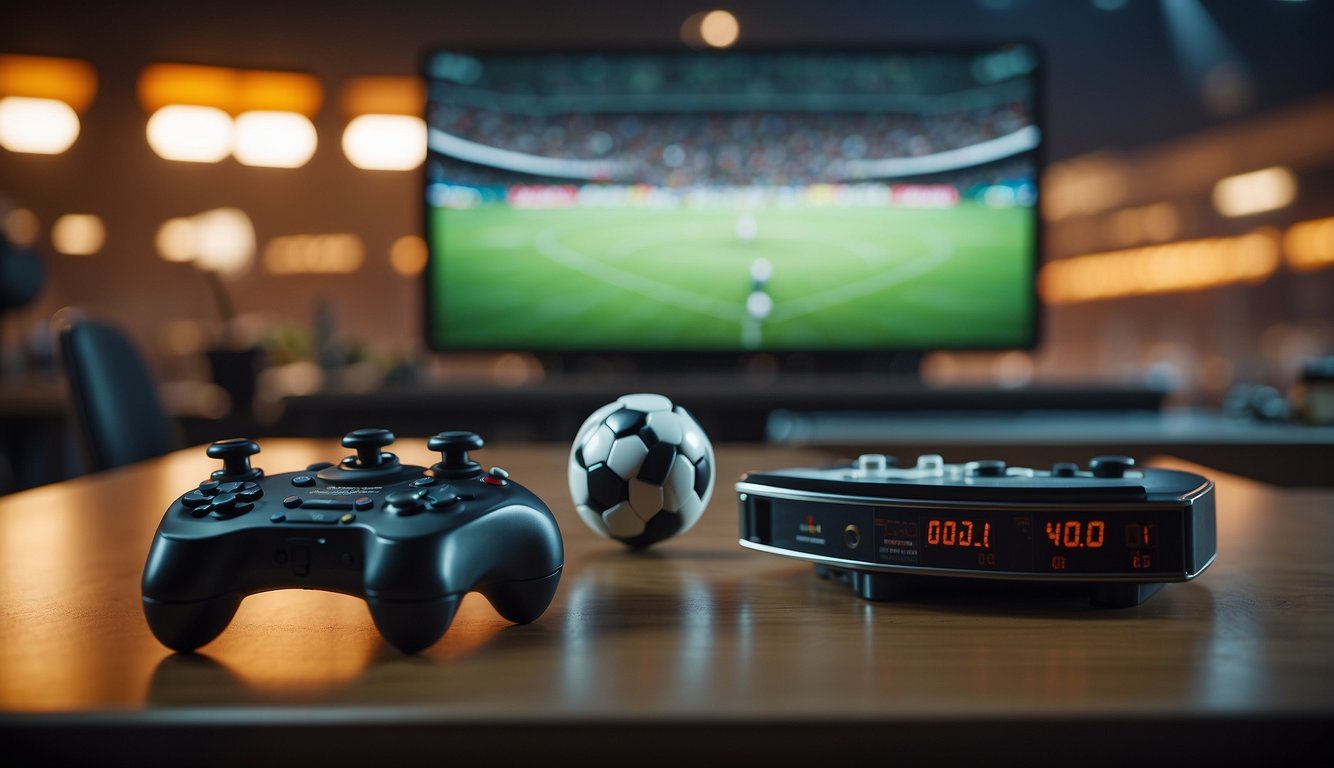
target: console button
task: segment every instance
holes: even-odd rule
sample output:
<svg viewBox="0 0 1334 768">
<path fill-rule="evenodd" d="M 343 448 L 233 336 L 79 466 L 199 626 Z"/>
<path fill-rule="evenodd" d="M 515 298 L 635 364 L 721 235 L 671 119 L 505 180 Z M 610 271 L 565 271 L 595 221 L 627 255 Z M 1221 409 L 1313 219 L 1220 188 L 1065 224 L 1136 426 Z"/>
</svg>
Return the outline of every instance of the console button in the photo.
<svg viewBox="0 0 1334 768">
<path fill-rule="evenodd" d="M 294 495 L 289 495 L 283 499 L 283 505 L 288 508 L 296 508 L 302 506 L 303 500 L 301 497 Z"/>
<path fill-rule="evenodd" d="M 217 493 L 220 485 L 219 481 L 214 481 L 210 480 L 199 483 L 198 490 L 203 493 L 209 495 L 213 495 Z"/>
<path fill-rule="evenodd" d="M 287 519 L 285 514 L 281 512 L 276 512 L 270 516 L 270 521 L 274 523 L 279 523 L 283 522 Z"/>
<path fill-rule="evenodd" d="M 1006 462 L 998 460 L 979 460 L 981 461 L 970 462 L 968 469 L 969 474 L 979 477 L 1001 477 L 1005 475 L 1006 471 Z"/>
<path fill-rule="evenodd" d="M 363 496 L 354 500 L 353 505 L 355 509 L 365 511 L 373 509 L 374 505 L 374 501 L 371 497 Z"/>
<path fill-rule="evenodd" d="M 433 485 L 437 482 L 433 477 L 423 477 L 411 482 L 410 486 L 417 488 L 428 487 Z"/>
<path fill-rule="evenodd" d="M 300 487 L 309 487 L 314 485 L 315 481 L 314 477 L 307 475 L 299 475 L 292 478 L 291 482 L 293 486 Z"/>
<path fill-rule="evenodd" d="M 263 489 L 256 483 L 247 482 L 236 493 L 237 498 L 242 501 L 251 502 L 257 500 L 263 496 Z"/>
<path fill-rule="evenodd" d="M 1078 468 L 1076 464 L 1068 462 L 1060 462 L 1053 465 L 1051 469 L 1051 477 L 1061 477 L 1065 478 L 1077 476 Z"/>
<path fill-rule="evenodd" d="M 494 486 L 503 487 L 509 483 L 504 478 L 489 474 L 482 478 L 483 482 Z"/>
<path fill-rule="evenodd" d="M 206 505 L 197 506 L 189 510 L 194 518 L 202 518 L 208 515 L 212 510 L 212 504 L 204 504 Z"/>
<path fill-rule="evenodd" d="M 218 489 L 219 493 L 235 493 L 241 490 L 243 485 L 241 482 L 227 482 L 219 484 Z"/>
<path fill-rule="evenodd" d="M 339 518 L 339 522 L 346 524 L 354 522 L 356 519 L 356 515 L 350 512 L 344 514 Z"/>
<path fill-rule="evenodd" d="M 1124 477 L 1125 473 L 1133 467 L 1136 461 L 1132 458 L 1125 456 L 1098 456 L 1091 459 L 1089 467 L 1095 477 L 1104 478 L 1119 478 Z"/>
</svg>

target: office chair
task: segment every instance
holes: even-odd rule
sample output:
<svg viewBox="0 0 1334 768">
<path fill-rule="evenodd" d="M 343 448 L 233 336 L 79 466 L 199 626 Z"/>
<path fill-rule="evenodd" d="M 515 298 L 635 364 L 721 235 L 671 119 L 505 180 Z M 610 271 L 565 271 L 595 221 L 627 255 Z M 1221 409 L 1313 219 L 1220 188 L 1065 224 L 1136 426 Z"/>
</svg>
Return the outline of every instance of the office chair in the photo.
<svg viewBox="0 0 1334 768">
<path fill-rule="evenodd" d="M 93 472 L 120 466 L 166 453 L 179 447 L 180 437 L 177 424 L 168 416 L 157 394 L 156 383 L 144 361 L 128 337 L 115 327 L 67 308 L 56 315 L 54 323 L 61 363 L 66 378 L 74 428 L 87 470 Z"/>
</svg>

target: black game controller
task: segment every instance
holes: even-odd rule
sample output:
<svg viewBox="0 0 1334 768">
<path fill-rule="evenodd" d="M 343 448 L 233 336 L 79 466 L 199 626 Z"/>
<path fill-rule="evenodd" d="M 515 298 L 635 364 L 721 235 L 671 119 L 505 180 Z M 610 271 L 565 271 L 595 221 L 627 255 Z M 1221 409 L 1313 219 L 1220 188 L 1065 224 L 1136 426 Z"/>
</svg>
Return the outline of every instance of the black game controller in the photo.
<svg viewBox="0 0 1334 768">
<path fill-rule="evenodd" d="M 395 438 L 387 429 L 360 429 L 346 435 L 341 444 L 357 452 L 337 464 L 317 463 L 302 471 L 268 476 L 250 465 L 250 457 L 261 449 L 254 440 L 234 439 L 213 443 L 206 453 L 224 466 L 170 505 L 158 529 L 146 563 L 142 584 L 144 610 L 151 630 L 164 645 L 186 653 L 212 640 L 227 626 L 244 596 L 281 587 L 319 589 L 364 597 L 375 625 L 387 642 L 407 654 L 433 645 L 447 629 L 464 594 L 474 590 L 484 595 L 502 617 L 519 624 L 537 620 L 554 597 L 563 567 L 563 540 L 548 506 L 497 467 L 485 472 L 467 453 L 483 446 L 482 438 L 471 432 L 441 432 L 427 441 L 430 448 L 442 452 L 442 461 L 429 468 L 401 464 L 394 454 L 383 451 Z"/>
<path fill-rule="evenodd" d="M 819 574 L 848 582 L 859 596 L 870 600 L 895 599 L 924 577 L 983 578 L 1001 580 L 1066 582 L 1090 586 L 1094 604 L 1117 607 L 1138 605 L 1167 583 L 1191 580 L 1211 564 L 1216 554 L 1214 484 L 1202 475 L 1157 468 L 1136 469 L 1134 459 L 1121 456 L 1095 456 L 1086 469 L 1063 461 L 1046 470 L 1011 466 L 997 459 L 947 465 L 938 454 L 919 457 L 915 465 L 900 468 L 892 457 L 867 453 L 850 465 L 828 468 L 800 468 L 748 473 L 738 484 L 742 547 L 815 562 Z"/>
</svg>

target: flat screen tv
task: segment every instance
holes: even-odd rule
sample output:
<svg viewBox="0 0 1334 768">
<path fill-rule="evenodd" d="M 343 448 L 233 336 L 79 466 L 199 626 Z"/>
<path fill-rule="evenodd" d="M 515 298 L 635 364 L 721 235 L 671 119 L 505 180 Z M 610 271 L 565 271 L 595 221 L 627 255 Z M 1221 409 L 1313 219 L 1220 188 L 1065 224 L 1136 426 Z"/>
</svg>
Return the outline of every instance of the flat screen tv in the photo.
<svg viewBox="0 0 1334 768">
<path fill-rule="evenodd" d="M 564 50 L 560 52 L 431 50 L 422 58 L 427 90 L 428 157 L 424 166 L 425 228 L 429 257 L 424 275 L 426 339 L 435 351 L 517 350 L 556 354 L 619 353 L 689 361 L 758 352 L 839 355 L 955 349 L 1030 349 L 1037 344 L 1038 182 L 1041 148 L 1040 56 L 1030 44 L 922 48 L 671 51 Z"/>
</svg>

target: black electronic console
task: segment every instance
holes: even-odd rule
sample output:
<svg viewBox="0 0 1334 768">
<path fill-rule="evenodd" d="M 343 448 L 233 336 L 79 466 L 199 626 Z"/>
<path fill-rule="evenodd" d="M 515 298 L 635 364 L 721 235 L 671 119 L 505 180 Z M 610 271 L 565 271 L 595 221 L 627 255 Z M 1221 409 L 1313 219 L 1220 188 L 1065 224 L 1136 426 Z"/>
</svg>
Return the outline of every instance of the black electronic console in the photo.
<svg viewBox="0 0 1334 768">
<path fill-rule="evenodd" d="M 899 468 L 892 457 L 868 453 L 849 465 L 822 469 L 800 468 L 748 473 L 737 483 L 742 547 L 812 561 L 820 575 L 846 581 L 865 600 L 901 598 L 920 578 L 936 576 L 1087 584 L 1094 605 L 1121 607 L 1138 605 L 1167 583 L 1191 580 L 1211 564 L 1216 556 L 1214 483 L 1189 472 L 1153 468 L 1137 469 L 1131 457 L 1100 456 L 1085 468 L 1061 462 L 1048 469 L 1013 468 L 997 460 L 947 464 L 937 455 L 920 456 L 914 466 Z"/>
<path fill-rule="evenodd" d="M 395 438 L 387 429 L 362 429 L 349 433 L 341 443 L 357 452 L 337 464 L 315 463 L 300 471 L 269 476 L 249 464 L 260 445 L 246 438 L 214 442 L 206 452 L 224 465 L 171 504 L 159 526 L 146 563 L 142 583 L 143 605 L 149 626 L 160 642 L 177 651 L 190 652 L 222 633 L 245 595 L 273 589 L 306 587 L 364 597 L 374 623 L 388 643 L 408 654 L 433 645 L 449 627 L 461 598 L 471 590 L 483 594 L 503 618 L 519 623 L 535 621 L 552 601 L 563 567 L 563 540 L 548 506 L 497 467 L 485 472 L 467 453 L 483 446 L 482 438 L 471 432 L 441 432 L 427 441 L 430 448 L 442 452 L 442 461 L 429 468 L 401 464 L 394 454 L 383 451 Z"/>
</svg>

